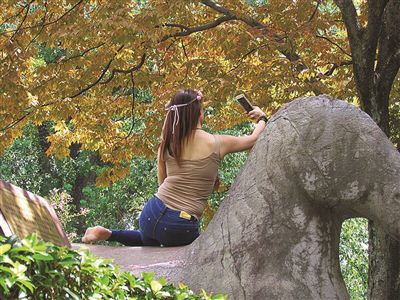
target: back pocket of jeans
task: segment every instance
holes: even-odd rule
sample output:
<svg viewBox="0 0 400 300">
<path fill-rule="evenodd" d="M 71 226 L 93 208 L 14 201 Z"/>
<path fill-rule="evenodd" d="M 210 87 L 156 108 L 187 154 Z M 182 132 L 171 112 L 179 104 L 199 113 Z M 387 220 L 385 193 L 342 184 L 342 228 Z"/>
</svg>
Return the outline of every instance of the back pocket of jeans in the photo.
<svg viewBox="0 0 400 300">
<path fill-rule="evenodd" d="M 158 230 L 157 234 L 159 235 L 157 238 L 163 246 L 181 246 L 189 244 L 195 240 L 199 235 L 197 228 L 190 228 L 182 226 L 177 226 L 172 225 L 168 226 L 163 226 Z"/>
</svg>

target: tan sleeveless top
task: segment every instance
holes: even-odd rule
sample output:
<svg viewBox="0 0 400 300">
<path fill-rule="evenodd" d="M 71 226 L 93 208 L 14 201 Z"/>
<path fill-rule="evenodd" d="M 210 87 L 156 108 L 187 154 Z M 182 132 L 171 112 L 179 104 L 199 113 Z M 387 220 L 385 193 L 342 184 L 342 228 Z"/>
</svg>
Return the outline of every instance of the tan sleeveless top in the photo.
<svg viewBox="0 0 400 300">
<path fill-rule="evenodd" d="M 200 219 L 207 203 L 208 196 L 212 193 L 220 161 L 220 149 L 219 138 L 214 135 L 215 142 L 213 152 L 208 156 L 204 158 L 195 160 L 182 160 L 179 167 L 177 161 L 166 151 L 165 159 L 167 176 L 164 181 L 159 187 L 156 196 L 164 202 L 169 207 L 173 209 L 184 211 Z"/>
</svg>

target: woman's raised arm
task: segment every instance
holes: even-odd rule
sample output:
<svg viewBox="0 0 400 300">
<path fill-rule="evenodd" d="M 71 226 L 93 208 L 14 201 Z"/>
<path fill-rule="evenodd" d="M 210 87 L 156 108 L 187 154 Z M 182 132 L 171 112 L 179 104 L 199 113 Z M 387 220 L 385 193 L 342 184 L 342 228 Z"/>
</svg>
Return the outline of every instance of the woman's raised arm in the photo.
<svg viewBox="0 0 400 300">
<path fill-rule="evenodd" d="M 243 151 L 252 148 L 256 141 L 259 135 L 264 129 L 266 126 L 266 121 L 262 118 L 256 125 L 254 129 L 252 134 L 247 136 L 240 136 L 240 137 L 229 135 L 219 135 L 220 141 L 220 155 L 222 159 L 226 154 L 231 153 Z M 249 117 L 253 119 L 258 119 L 263 116 L 265 117 L 265 114 L 259 107 L 255 106 L 253 110 L 248 113 Z"/>
</svg>

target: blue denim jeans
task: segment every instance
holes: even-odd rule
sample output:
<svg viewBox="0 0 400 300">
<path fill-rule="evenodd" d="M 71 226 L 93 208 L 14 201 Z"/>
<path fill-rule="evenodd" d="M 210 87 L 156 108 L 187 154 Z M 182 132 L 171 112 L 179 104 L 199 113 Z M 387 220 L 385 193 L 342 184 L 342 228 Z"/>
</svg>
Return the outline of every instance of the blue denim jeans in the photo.
<svg viewBox="0 0 400 300">
<path fill-rule="evenodd" d="M 112 230 L 112 233 L 108 241 L 116 241 L 128 246 L 178 246 L 190 244 L 192 242 L 199 236 L 199 224 L 197 219 L 192 216 L 190 220 L 186 219 L 180 217 L 180 211 L 175 210 L 168 208 L 158 197 L 154 196 L 145 204 L 139 218 L 139 230 Z"/>
</svg>

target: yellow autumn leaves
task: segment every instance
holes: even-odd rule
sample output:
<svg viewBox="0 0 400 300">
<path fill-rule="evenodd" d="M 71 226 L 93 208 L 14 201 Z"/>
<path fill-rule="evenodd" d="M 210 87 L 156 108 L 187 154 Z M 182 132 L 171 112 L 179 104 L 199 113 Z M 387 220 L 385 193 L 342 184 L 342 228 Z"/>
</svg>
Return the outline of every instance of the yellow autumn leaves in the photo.
<svg viewBox="0 0 400 300">
<path fill-rule="evenodd" d="M 218 1 L 220 12 L 200 1 L 175 0 L 166 5 L 165 1 L 157 0 L 135 2 L 126 0 L 94 1 L 34 1 L 30 6 L 13 1 L 5 1 L 0 12 L 0 114 L 0 152 L 13 142 L 28 122 L 39 124 L 46 121 L 52 121 L 53 131 L 49 139 L 51 146 L 48 153 L 60 157 L 68 155 L 71 143 L 79 143 L 82 149 L 98 151 L 101 159 L 114 168 L 107 169 L 100 179 L 102 183 L 120 178 L 126 171 L 125 163 L 136 155 L 154 156 L 165 112 L 165 105 L 177 88 L 195 88 L 203 91 L 207 106 L 214 112 L 207 120 L 211 129 L 225 128 L 243 120 L 242 114 L 231 100 L 238 90 L 244 90 L 256 105 L 272 110 L 296 97 L 317 92 L 329 93 L 342 98 L 351 98 L 355 92 L 352 82 L 351 66 L 341 66 L 330 76 L 320 75 L 329 71 L 332 65 L 349 58 L 338 47 L 348 51 L 343 25 L 340 21 L 337 10 L 325 8 L 314 14 L 315 5 L 309 1 L 301 0 L 288 3 L 276 0 L 254 6 L 245 1 Z M 145 101 L 131 95 L 133 90 L 151 94 L 151 100 Z M 263 24 L 263 29 L 251 25 L 252 20 Z M 298 72 L 301 65 L 307 65 L 307 71 Z M 315 35 L 323 35 L 333 42 L 320 38 Z M 288 59 L 298 54 L 299 60 Z"/>
</svg>

